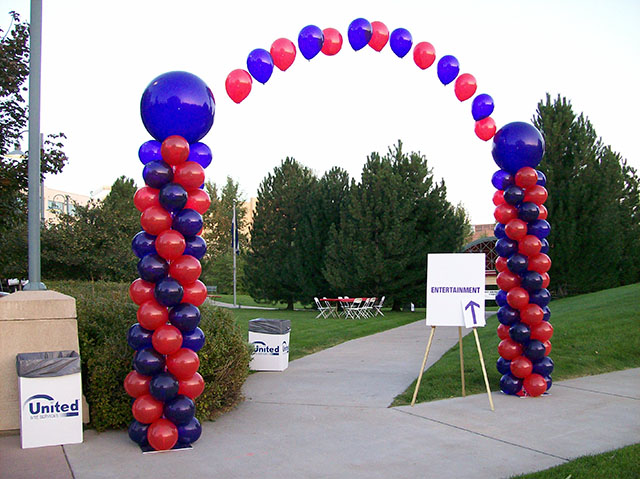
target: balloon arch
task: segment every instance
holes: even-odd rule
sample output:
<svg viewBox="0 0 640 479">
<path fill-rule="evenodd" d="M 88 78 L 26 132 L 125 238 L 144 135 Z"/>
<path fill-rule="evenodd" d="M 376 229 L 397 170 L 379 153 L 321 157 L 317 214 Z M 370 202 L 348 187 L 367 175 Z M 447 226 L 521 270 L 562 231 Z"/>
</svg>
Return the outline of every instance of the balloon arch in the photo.
<svg viewBox="0 0 640 479">
<path fill-rule="evenodd" d="M 169 72 L 155 78 L 146 88 L 141 98 L 141 116 L 146 129 L 154 139 L 143 143 L 139 150 L 145 185 L 135 193 L 134 202 L 141 215 L 142 230 L 133 238 L 132 249 L 139 258 L 138 267 L 139 277 L 130 286 L 130 298 L 138 305 L 137 322 L 128 331 L 128 343 L 134 350 L 133 368 L 124 381 L 125 391 L 135 399 L 132 408 L 134 419 L 129 429 L 131 439 L 144 447 L 159 450 L 188 446 L 199 438 L 202 429 L 195 415 L 195 400 L 204 390 L 204 380 L 198 372 L 199 363 L 198 352 L 204 345 L 204 332 L 199 328 L 200 312 L 198 308 L 206 298 L 206 286 L 198 279 L 201 272 L 200 260 L 206 252 L 206 244 L 200 235 L 203 227 L 202 215 L 210 205 L 210 199 L 204 189 L 205 169 L 212 161 L 211 149 L 200 141 L 212 127 L 215 110 L 213 94 L 200 78 L 185 72 Z M 550 230 L 544 203 L 547 197 L 545 174 L 535 169 L 544 154 L 544 138 L 530 123 L 516 122 L 507 124 L 498 131 L 491 115 L 494 109 L 493 99 L 488 94 L 477 94 L 470 103 L 476 135 L 484 141 L 492 140 L 492 156 L 500 169 L 493 174 L 496 248 L 499 292 L 497 296 L 500 345 L 497 367 L 501 374 L 500 387 L 505 394 L 539 396 L 550 388 L 553 362 L 549 357 L 553 329 L 549 321 L 549 245 L 546 239 Z M 367 46 L 379 52 L 388 44 L 395 55 L 403 59 L 413 48 L 413 60 L 420 69 L 428 69 L 436 60 L 435 48 L 428 41 L 415 44 L 409 31 L 400 27 L 390 33 L 385 24 L 358 18 L 348 26 L 348 41 L 356 52 Z M 247 57 L 247 70 L 233 70 L 226 79 L 226 92 L 238 104 L 249 96 L 253 79 L 266 84 L 276 67 L 285 72 L 293 63 L 298 52 L 292 41 L 280 37 L 269 50 L 255 49 Z M 308 25 L 298 35 L 298 50 L 309 61 L 320 53 L 331 56 L 341 51 L 343 40 L 339 30 Z M 477 91 L 476 79 L 469 73 L 460 74 L 459 61 L 453 55 L 444 55 L 437 62 L 437 76 L 444 86 L 454 82 L 454 93 L 460 102 L 470 100 Z"/>
</svg>

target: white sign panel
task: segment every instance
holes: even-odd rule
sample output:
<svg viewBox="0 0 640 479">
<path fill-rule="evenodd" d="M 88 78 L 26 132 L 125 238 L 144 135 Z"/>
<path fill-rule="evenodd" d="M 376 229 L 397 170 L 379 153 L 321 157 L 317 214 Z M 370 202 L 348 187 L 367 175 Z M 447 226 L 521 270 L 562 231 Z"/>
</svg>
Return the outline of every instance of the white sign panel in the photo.
<svg viewBox="0 0 640 479">
<path fill-rule="evenodd" d="M 459 254 L 429 254 L 427 272 L 427 325 L 434 326 L 450 326 L 481 327 L 485 326 L 485 253 L 461 253 Z"/>
</svg>

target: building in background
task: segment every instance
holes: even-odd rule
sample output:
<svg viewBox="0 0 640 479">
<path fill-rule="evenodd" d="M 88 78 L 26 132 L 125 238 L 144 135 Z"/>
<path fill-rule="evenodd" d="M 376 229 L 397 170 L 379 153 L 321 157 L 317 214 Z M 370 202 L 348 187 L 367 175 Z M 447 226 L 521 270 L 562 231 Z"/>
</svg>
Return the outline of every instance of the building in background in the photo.
<svg viewBox="0 0 640 479">
<path fill-rule="evenodd" d="M 46 221 L 56 220 L 56 213 L 61 212 L 66 213 L 71 215 L 75 215 L 75 206 L 80 205 L 85 206 L 91 198 L 88 196 L 49 188 L 45 186 L 43 189 L 43 208 L 42 212 L 43 218 Z"/>
</svg>

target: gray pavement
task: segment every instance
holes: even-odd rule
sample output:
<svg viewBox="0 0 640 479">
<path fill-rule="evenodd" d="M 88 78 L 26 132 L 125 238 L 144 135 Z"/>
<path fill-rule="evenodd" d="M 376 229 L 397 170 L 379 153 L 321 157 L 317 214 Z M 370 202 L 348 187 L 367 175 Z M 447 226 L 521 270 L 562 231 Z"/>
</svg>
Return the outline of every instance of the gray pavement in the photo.
<svg viewBox="0 0 640 479">
<path fill-rule="evenodd" d="M 292 361 L 285 372 L 256 373 L 250 376 L 244 386 L 245 402 L 216 421 L 203 423 L 203 434 L 192 450 L 142 455 L 124 432 L 86 433 L 83 444 L 46 449 L 65 453 L 75 479 L 114 478 L 280 478 L 477 477 L 497 478 L 547 468 L 586 454 L 599 453 L 640 441 L 640 368 L 555 383 L 549 396 L 537 398 L 515 398 L 493 393 L 496 411 L 492 412 L 484 394 L 389 409 L 389 403 L 417 377 L 429 331 L 422 321 L 356 340 Z M 4 464 L 13 460 L 18 437 L 0 438 L 0 478 L 53 477 L 43 462 L 40 475 L 5 475 Z M 458 340 L 456 328 L 438 328 L 428 361 L 430 365 Z"/>
</svg>

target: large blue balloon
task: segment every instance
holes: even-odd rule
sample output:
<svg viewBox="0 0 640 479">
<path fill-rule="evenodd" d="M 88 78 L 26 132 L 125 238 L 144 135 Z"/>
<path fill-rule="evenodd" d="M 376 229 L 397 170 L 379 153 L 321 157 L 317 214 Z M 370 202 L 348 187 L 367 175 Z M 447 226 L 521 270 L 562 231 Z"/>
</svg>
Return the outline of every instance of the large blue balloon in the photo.
<svg viewBox="0 0 640 479">
<path fill-rule="evenodd" d="M 172 307 L 180 304 L 184 293 L 183 287 L 175 278 L 166 277 L 157 282 L 154 289 L 154 294 L 157 301 L 161 304 L 168 307 Z"/>
<path fill-rule="evenodd" d="M 188 193 L 179 183 L 168 183 L 160 189 L 159 196 L 159 202 L 165 209 L 171 212 L 179 211 L 185 206 L 188 199 Z"/>
<path fill-rule="evenodd" d="M 247 61 L 247 67 L 250 74 L 260 83 L 265 84 L 270 78 L 273 72 L 274 65 L 273 60 L 269 52 L 263 49 L 258 48 L 253 50 L 248 56 Z"/>
<path fill-rule="evenodd" d="M 514 179 L 513 175 L 503 170 L 497 170 L 492 176 L 492 183 L 495 188 L 499 190 L 505 190 L 509 186 L 514 184 Z"/>
<path fill-rule="evenodd" d="M 190 255 L 194 257 L 199 260 L 205 255 L 207 250 L 206 241 L 200 236 L 193 236 L 189 237 L 185 237 L 186 247 L 183 255 Z"/>
<path fill-rule="evenodd" d="M 182 333 L 183 340 L 182 345 L 183 348 L 187 348 L 197 352 L 204 346 L 205 342 L 205 336 L 203 330 L 197 327 L 191 331 Z"/>
<path fill-rule="evenodd" d="M 475 121 L 481 120 L 490 116 L 494 110 L 494 103 L 492 97 L 487 94 L 478 94 L 474 99 L 472 103 L 472 115 Z"/>
<path fill-rule="evenodd" d="M 210 149 L 206 144 L 198 142 L 190 145 L 189 155 L 187 161 L 193 161 L 199 164 L 204 168 L 208 167 L 212 161 L 212 153 Z"/>
<path fill-rule="evenodd" d="M 528 166 L 534 168 L 541 162 L 545 149 L 545 142 L 540 132 L 532 124 L 524 122 L 513 122 L 502 127 L 495 135 L 493 139 L 492 150 L 492 155 L 497 165 L 501 168 L 513 174 L 514 174 L 521 168 Z"/>
<path fill-rule="evenodd" d="M 389 43 L 392 50 L 399 58 L 403 58 L 411 49 L 412 45 L 412 37 L 409 31 L 403 28 L 397 28 L 390 34 L 390 38 Z"/>
<path fill-rule="evenodd" d="M 441 58 L 438 63 L 437 67 L 437 71 L 438 77 L 443 85 L 446 85 L 450 83 L 455 80 L 459 73 L 459 62 L 454 56 L 450 55 L 446 55 Z"/>
<path fill-rule="evenodd" d="M 324 35 L 321 29 L 314 25 L 308 25 L 301 30 L 298 37 L 298 43 L 299 49 L 302 54 L 307 60 L 311 60 L 313 58 L 321 51 L 324 41 Z"/>
<path fill-rule="evenodd" d="M 172 223 L 172 228 L 180 232 L 185 238 L 196 235 L 199 232 L 203 225 L 203 217 L 196 211 L 189 208 L 185 208 L 176 214 Z"/>
<path fill-rule="evenodd" d="M 164 407 L 164 416 L 175 424 L 178 425 L 187 423 L 194 417 L 195 411 L 195 404 L 192 399 L 184 395 L 177 395 L 175 398 L 167 402 Z"/>
<path fill-rule="evenodd" d="M 136 350 L 152 347 L 152 339 L 153 331 L 145 329 L 140 324 L 136 323 L 129 328 L 127 338 L 128 345 L 132 348 Z"/>
<path fill-rule="evenodd" d="M 172 400 L 177 396 L 179 388 L 179 382 L 170 372 L 161 372 L 153 377 L 150 382 L 149 387 L 150 394 L 157 400 L 165 402 Z"/>
<path fill-rule="evenodd" d="M 194 330 L 200 322 L 201 316 L 199 309 L 195 306 L 189 303 L 181 303 L 170 310 L 169 315 L 169 320 L 173 326 L 177 328 L 182 332 L 189 332 Z"/>
<path fill-rule="evenodd" d="M 146 184 L 152 188 L 159 189 L 169 183 L 173 180 L 173 170 L 170 165 L 162 161 L 152 161 L 147 163 L 143 169 L 143 178 Z"/>
<path fill-rule="evenodd" d="M 155 239 L 156 237 L 144 231 L 140 231 L 140 232 L 136 234 L 132 240 L 132 250 L 140 259 L 147 255 L 156 253 L 155 244 Z"/>
<path fill-rule="evenodd" d="M 351 46 L 355 51 L 357 51 L 365 47 L 369 42 L 372 36 L 372 27 L 369 21 L 363 18 L 358 18 L 351 22 L 348 29 L 348 39 Z"/>
<path fill-rule="evenodd" d="M 200 423 L 197 418 L 193 417 L 188 423 L 177 425 L 178 433 L 178 443 L 183 445 L 187 445 L 192 443 L 198 440 L 201 436 L 202 428 Z"/>
<path fill-rule="evenodd" d="M 162 161 L 162 157 L 160 151 L 161 147 L 161 143 L 155 140 L 149 140 L 141 145 L 138 151 L 139 158 L 143 165 L 145 165 L 152 161 Z"/>
<path fill-rule="evenodd" d="M 150 425 L 141 423 L 136 420 L 134 420 L 130 425 L 128 429 L 128 434 L 131 440 L 135 442 L 140 445 L 144 445 L 148 444 L 147 433 L 148 429 Z"/>
<path fill-rule="evenodd" d="M 156 351 L 152 348 L 144 348 L 136 352 L 134 357 L 133 364 L 134 369 L 140 374 L 148 376 L 153 376 L 164 371 L 165 364 L 165 360 L 164 356 Z"/>
<path fill-rule="evenodd" d="M 513 395 L 517 394 L 522 388 L 523 382 L 521 379 L 517 378 L 510 373 L 507 373 L 502 376 L 500 380 L 500 387 L 502 391 L 506 394 Z"/>
<path fill-rule="evenodd" d="M 169 265 L 165 259 L 156 254 L 145 255 L 138 263 L 137 267 L 140 278 L 149 282 L 155 283 L 167 276 L 169 269 Z"/>
<path fill-rule="evenodd" d="M 141 116 L 145 127 L 152 137 L 161 142 L 169 136 L 174 135 L 182 136 L 190 143 L 195 143 L 205 136 L 213 125 L 215 110 L 215 100 L 211 91 L 205 83 L 198 77 L 188 72 L 175 71 L 162 74 L 154 79 L 146 88 L 141 98 Z"/>
</svg>

